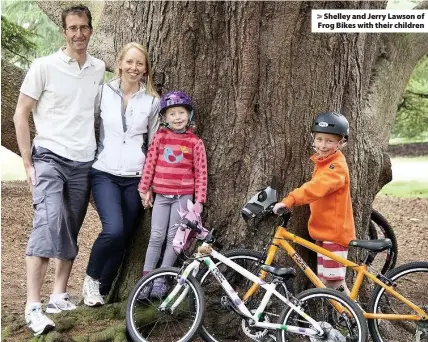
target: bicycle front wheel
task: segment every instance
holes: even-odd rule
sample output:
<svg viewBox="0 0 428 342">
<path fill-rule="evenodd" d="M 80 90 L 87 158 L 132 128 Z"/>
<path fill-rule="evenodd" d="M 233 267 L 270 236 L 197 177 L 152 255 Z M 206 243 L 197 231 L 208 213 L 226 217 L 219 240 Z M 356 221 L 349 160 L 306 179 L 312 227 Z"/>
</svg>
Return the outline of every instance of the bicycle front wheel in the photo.
<svg viewBox="0 0 428 342">
<path fill-rule="evenodd" d="M 386 274 L 386 277 L 392 281 L 394 290 L 407 299 L 428 313 L 428 297 L 427 293 L 428 275 L 428 262 L 414 262 L 400 266 Z M 428 342 L 428 322 L 409 320 L 388 320 L 374 319 L 368 321 L 370 333 L 374 342 L 394 342 L 413 341 Z M 417 315 L 414 311 L 404 303 L 385 291 L 383 287 L 376 285 L 373 291 L 368 307 L 369 312 L 376 313 Z"/>
<path fill-rule="evenodd" d="M 164 309 L 161 305 L 177 284 L 180 269 L 172 267 L 167 267 L 158 269 L 148 274 L 138 281 L 128 300 L 126 311 L 126 324 L 128 332 L 133 341 L 137 342 L 168 341 L 178 341 L 183 342 L 192 341 L 197 334 L 203 319 L 205 303 L 203 291 L 198 282 L 191 275 L 187 278 L 182 289 L 180 291 Z M 176 302 L 179 297 L 180 302 L 174 310 L 170 309 Z"/>
<path fill-rule="evenodd" d="M 372 266 L 383 274 L 390 270 L 394 268 L 397 260 L 398 252 L 398 246 L 396 236 L 392 228 L 386 218 L 377 211 L 373 209 L 371 213 L 369 225 L 368 236 L 369 240 L 379 239 L 383 239 L 387 238 L 391 240 L 392 244 L 391 248 L 379 253 L 378 252 Z"/>
<path fill-rule="evenodd" d="M 309 336 L 288 333 L 286 327 L 278 332 L 276 341 L 291 341 L 295 342 L 306 341 L 341 341 L 366 342 L 368 338 L 368 334 L 367 323 L 361 310 L 357 305 L 346 296 L 335 290 L 318 288 L 304 291 L 297 295 L 295 303 L 306 314 L 320 324 L 324 331 L 324 336 L 310 338 Z M 280 324 L 307 328 L 312 328 L 312 324 L 290 307 L 287 307 L 283 312 L 280 319 Z M 341 313 L 332 305 L 335 303 L 340 304 L 345 310 Z"/>
</svg>

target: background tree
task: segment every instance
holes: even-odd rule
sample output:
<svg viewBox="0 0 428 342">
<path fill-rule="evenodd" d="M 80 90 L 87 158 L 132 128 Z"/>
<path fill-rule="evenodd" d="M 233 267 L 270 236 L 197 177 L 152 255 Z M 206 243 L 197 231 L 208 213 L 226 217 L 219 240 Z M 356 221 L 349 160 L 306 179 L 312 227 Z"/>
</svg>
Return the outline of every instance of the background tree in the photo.
<svg viewBox="0 0 428 342">
<path fill-rule="evenodd" d="M 26 69 L 33 59 L 42 56 L 49 54 L 57 50 L 63 43 L 63 38 L 58 27 L 39 7 L 34 0 L 27 1 L 13 0 L 2 0 L 2 24 L 4 17 L 10 23 L 14 25 L 22 31 L 27 32 L 28 41 L 31 43 L 31 51 L 27 51 L 23 53 L 13 53 L 10 55 L 2 57 L 6 59 L 11 63 Z M 9 37 L 9 33 L 5 31 L 2 35 L 2 48 L 3 46 L 3 36 Z"/>
<path fill-rule="evenodd" d="M 13 134 L 14 128 L 12 117 L 14 113 L 20 87 L 26 70 L 35 58 L 49 54 L 60 48 L 63 42 L 58 26 L 53 22 L 49 18 L 40 8 L 35 1 L 2 0 L 1 5 L 2 14 L 1 19 L 2 30 L 1 41 L 2 53 L 1 106 L 2 145 L 18 154 L 19 153 L 15 135 Z M 35 133 L 34 125 L 32 119 L 30 119 L 31 131 L 31 138 L 33 138 Z"/>
<path fill-rule="evenodd" d="M 402 101 L 399 105 L 396 120 L 392 132 L 393 137 L 412 139 L 412 140 L 420 138 L 427 137 L 428 133 L 428 55 L 425 55 L 418 63 L 414 70 L 404 93 Z"/>
<path fill-rule="evenodd" d="M 31 40 L 36 35 L 29 30 L 25 29 L 9 20 L 2 15 L 1 18 L 1 26 L 2 34 L 1 39 L 2 55 L 2 59 L 10 61 L 15 61 L 21 64 L 28 64 L 33 56 L 34 56 L 37 48 L 37 45 Z"/>
<path fill-rule="evenodd" d="M 192 93 L 196 108 L 199 132 L 206 143 L 209 162 L 209 187 L 205 218 L 206 225 L 219 229 L 225 247 L 240 246 L 262 248 L 262 238 L 270 232 L 270 227 L 261 227 L 255 232 L 240 219 L 240 211 L 247 198 L 268 183 L 273 175 L 277 176 L 282 196 L 309 178 L 311 166 L 308 158 L 312 152 L 309 128 L 315 113 L 328 110 L 342 111 L 351 123 L 350 142 L 345 152 L 351 171 L 353 205 L 358 233 L 362 234 L 367 224 L 372 201 L 377 192 L 391 177 L 390 163 L 385 151 L 400 98 L 416 63 L 428 50 L 427 34 L 311 34 L 311 9 L 385 9 L 386 2 L 359 1 L 355 2 L 144 2 L 121 1 L 102 3 L 100 21 L 92 39 L 91 52 L 104 60 L 111 70 L 118 50 L 129 41 L 137 41 L 148 47 L 157 75 L 156 82 L 162 90 L 179 89 Z M 135 233 L 113 296 L 117 299 L 125 299 L 140 273 L 147 242 L 143 234 L 148 234 L 149 226 L 143 223 Z M 39 6 L 58 24 L 62 7 L 69 6 L 70 2 L 40 2 Z M 308 210 L 299 208 L 295 213 L 291 229 L 305 236 Z M 15 134 L 9 131 L 2 134 Z"/>
</svg>

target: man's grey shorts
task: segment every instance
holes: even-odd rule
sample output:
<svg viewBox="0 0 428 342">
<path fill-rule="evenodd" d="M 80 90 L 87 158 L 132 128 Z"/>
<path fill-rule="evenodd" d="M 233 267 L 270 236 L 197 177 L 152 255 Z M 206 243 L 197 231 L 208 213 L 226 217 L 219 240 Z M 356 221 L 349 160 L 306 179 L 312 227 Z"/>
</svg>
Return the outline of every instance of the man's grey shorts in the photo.
<svg viewBox="0 0 428 342">
<path fill-rule="evenodd" d="M 77 237 L 87 211 L 90 191 L 89 172 L 93 162 L 81 162 L 73 161 L 55 154 L 49 150 L 42 147 L 34 147 L 32 155 L 33 164 L 36 176 L 36 183 L 33 187 L 33 229 L 29 239 L 26 251 L 26 256 L 35 256 L 47 258 L 54 258 L 70 260 L 74 260 L 78 252 Z"/>
</svg>

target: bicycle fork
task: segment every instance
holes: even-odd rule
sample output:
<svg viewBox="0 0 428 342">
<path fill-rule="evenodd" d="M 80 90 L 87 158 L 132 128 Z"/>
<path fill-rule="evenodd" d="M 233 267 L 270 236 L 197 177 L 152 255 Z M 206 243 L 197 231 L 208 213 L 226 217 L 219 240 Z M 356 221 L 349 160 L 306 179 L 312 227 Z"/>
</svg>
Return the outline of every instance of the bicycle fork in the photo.
<svg viewBox="0 0 428 342">
<path fill-rule="evenodd" d="M 187 266 L 178 280 L 176 285 L 173 290 L 164 300 L 159 307 L 159 311 L 166 311 L 168 308 L 171 313 L 175 312 L 174 311 L 181 303 L 186 297 L 189 291 L 189 287 L 186 283 L 186 280 L 190 274 L 196 275 L 198 272 L 200 264 L 200 260 L 195 260 Z M 184 289 L 172 305 L 168 307 L 168 306 L 182 289 L 184 286 Z"/>
</svg>

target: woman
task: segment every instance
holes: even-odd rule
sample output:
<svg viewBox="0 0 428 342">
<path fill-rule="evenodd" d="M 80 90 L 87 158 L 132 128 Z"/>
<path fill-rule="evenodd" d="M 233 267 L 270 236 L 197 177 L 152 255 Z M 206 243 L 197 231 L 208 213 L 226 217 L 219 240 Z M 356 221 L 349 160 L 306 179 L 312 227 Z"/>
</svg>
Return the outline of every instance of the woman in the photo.
<svg viewBox="0 0 428 342">
<path fill-rule="evenodd" d="M 159 126 L 159 97 L 152 83 L 152 73 L 147 52 L 139 43 L 129 43 L 120 52 L 117 58 L 115 71 L 117 78 L 104 85 L 100 93 L 100 138 L 96 158 L 90 173 L 92 190 L 95 203 L 102 225 L 102 230 L 93 245 L 83 286 L 84 304 L 90 306 L 104 305 L 103 296 L 108 294 L 122 261 L 125 245 L 141 206 L 138 185 L 145 162 L 145 152 L 148 144 Z"/>
</svg>

